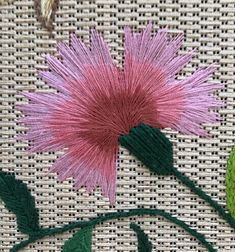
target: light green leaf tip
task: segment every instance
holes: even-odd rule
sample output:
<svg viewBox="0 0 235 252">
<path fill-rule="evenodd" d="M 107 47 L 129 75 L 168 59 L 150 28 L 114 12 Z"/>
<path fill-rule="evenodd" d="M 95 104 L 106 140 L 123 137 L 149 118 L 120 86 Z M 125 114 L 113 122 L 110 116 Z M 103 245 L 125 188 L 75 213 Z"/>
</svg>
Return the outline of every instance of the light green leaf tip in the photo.
<svg viewBox="0 0 235 252">
<path fill-rule="evenodd" d="M 84 227 L 86 228 L 81 228 L 78 232 L 74 234 L 75 235 L 65 242 L 62 252 L 91 252 L 92 244 L 92 227 Z"/>
<path fill-rule="evenodd" d="M 229 210 L 233 218 L 235 219 L 235 147 L 234 145 L 231 152 L 227 163 L 226 182 L 226 187 L 227 203 L 227 207 Z"/>
</svg>

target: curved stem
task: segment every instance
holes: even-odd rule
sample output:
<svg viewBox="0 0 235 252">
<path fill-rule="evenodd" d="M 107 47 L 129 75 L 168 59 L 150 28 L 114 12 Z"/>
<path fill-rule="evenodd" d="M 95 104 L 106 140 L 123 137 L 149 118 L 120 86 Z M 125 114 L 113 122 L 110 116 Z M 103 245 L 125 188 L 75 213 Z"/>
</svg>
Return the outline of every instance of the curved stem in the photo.
<svg viewBox="0 0 235 252">
<path fill-rule="evenodd" d="M 231 214 L 226 212 L 224 208 L 218 203 L 214 200 L 207 194 L 194 182 L 189 178 L 180 172 L 177 168 L 173 168 L 173 175 L 174 175 L 185 185 L 189 188 L 191 189 L 191 191 L 198 195 L 201 199 L 205 200 L 211 207 L 215 209 L 218 213 L 231 227 L 235 229 L 235 221 L 231 215 Z"/>
<path fill-rule="evenodd" d="M 161 216 L 163 217 L 184 229 L 187 232 L 194 237 L 199 241 L 207 248 L 209 252 L 216 252 L 217 250 L 213 248 L 212 244 L 206 240 L 205 236 L 199 233 L 183 221 L 173 216 L 169 213 L 164 211 L 165 210 L 153 209 L 140 208 L 138 209 L 129 209 L 128 211 L 124 211 L 108 213 L 104 214 L 104 215 L 93 218 L 87 221 L 76 221 L 65 225 L 61 227 L 49 228 L 42 229 L 38 232 L 34 234 L 26 240 L 23 241 L 13 247 L 9 252 L 15 252 L 40 239 L 44 237 L 62 233 L 76 228 L 81 228 L 86 226 L 90 226 L 94 227 L 96 225 L 110 220 L 129 217 L 134 216 L 141 216 L 145 215 L 156 216 Z"/>
</svg>

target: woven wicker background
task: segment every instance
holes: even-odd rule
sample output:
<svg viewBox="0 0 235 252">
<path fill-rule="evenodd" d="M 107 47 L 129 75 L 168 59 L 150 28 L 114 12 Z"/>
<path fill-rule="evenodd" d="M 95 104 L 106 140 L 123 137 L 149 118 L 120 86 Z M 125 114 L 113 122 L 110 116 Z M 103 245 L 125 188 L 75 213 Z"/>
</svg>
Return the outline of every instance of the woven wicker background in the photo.
<svg viewBox="0 0 235 252">
<path fill-rule="evenodd" d="M 113 56 L 117 62 L 122 63 L 123 41 L 123 25 L 130 25 L 136 30 L 144 27 L 148 20 L 152 20 L 156 29 L 167 26 L 172 32 L 185 31 L 185 47 L 181 50 L 189 50 L 194 47 L 199 47 L 198 56 L 183 70 L 182 75 L 189 74 L 197 67 L 214 62 L 220 65 L 214 79 L 225 84 L 225 89 L 218 94 L 227 104 L 220 112 L 223 120 L 216 125 L 207 125 L 211 138 L 200 138 L 182 135 L 168 130 L 168 135 L 174 143 L 175 161 L 180 170 L 186 172 L 188 176 L 199 183 L 203 189 L 224 205 L 226 201 L 224 180 L 226 169 L 226 161 L 231 148 L 235 143 L 235 13 L 235 5 L 234 0 L 93 0 L 82 1 L 68 0 L 61 1 L 55 20 L 54 38 L 50 38 L 47 33 L 36 20 L 33 0 L 18 0 L 11 4 L 0 7 L 0 106 L 1 114 L 0 125 L 1 139 L 0 162 L 2 170 L 14 172 L 18 178 L 27 183 L 36 199 L 37 206 L 40 210 L 40 223 L 45 227 L 64 224 L 77 219 L 85 219 L 95 216 L 99 213 L 121 209 L 144 207 L 157 207 L 169 211 L 184 220 L 206 236 L 220 251 L 235 251 L 235 233 L 211 208 L 178 182 L 174 177 L 154 177 L 124 149 L 120 150 L 117 186 L 117 202 L 115 207 L 110 207 L 108 201 L 101 196 L 99 189 L 89 195 L 83 190 L 74 192 L 72 181 L 57 182 L 54 174 L 47 174 L 48 168 L 56 158 L 56 153 L 39 153 L 28 157 L 26 150 L 27 144 L 13 139 L 24 128 L 16 123 L 16 119 L 21 114 L 15 109 L 15 105 L 28 102 L 19 95 L 20 91 L 36 90 L 53 91 L 37 77 L 36 68 L 45 68 L 42 53 L 55 53 L 56 41 L 68 41 L 69 31 L 75 31 L 85 42 L 89 43 L 89 29 L 95 27 L 102 32 L 112 51 Z M 161 218 L 146 217 L 134 219 L 149 235 L 155 250 L 167 252 L 206 251 L 200 244 L 179 228 Z M 99 252 L 112 251 L 137 251 L 137 242 L 135 234 L 129 228 L 130 218 L 103 224 L 96 228 L 93 234 L 93 251 Z M 15 215 L 9 213 L 1 202 L 0 207 L 0 252 L 9 251 L 12 245 L 26 236 L 16 231 Z M 46 238 L 24 250 L 30 252 L 45 252 L 60 251 L 63 241 L 72 234 L 67 233 L 55 237 Z"/>
</svg>

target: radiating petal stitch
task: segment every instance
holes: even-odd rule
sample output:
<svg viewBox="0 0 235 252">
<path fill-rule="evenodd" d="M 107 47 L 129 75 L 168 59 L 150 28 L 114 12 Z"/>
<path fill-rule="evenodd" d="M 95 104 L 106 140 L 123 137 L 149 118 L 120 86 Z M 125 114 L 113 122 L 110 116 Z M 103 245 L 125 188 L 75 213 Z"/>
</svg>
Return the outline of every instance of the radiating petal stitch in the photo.
<svg viewBox="0 0 235 252">
<path fill-rule="evenodd" d="M 20 107 L 25 116 L 21 121 L 28 127 L 27 134 L 23 135 L 23 139 L 32 141 L 31 151 L 54 151 L 62 149 L 66 152 L 56 161 L 50 171 L 57 173 L 60 180 L 64 180 L 69 177 L 74 177 L 76 189 L 85 186 L 89 192 L 97 186 L 101 187 L 103 194 L 109 198 L 111 203 L 115 203 L 116 179 L 116 164 L 118 149 L 118 137 L 127 133 L 133 128 L 143 123 L 158 128 L 171 128 L 183 133 L 203 136 L 207 134 L 203 127 L 203 123 L 215 123 L 220 117 L 214 110 L 223 104 L 211 94 L 215 91 L 222 88 L 222 85 L 208 82 L 215 70 L 214 65 L 199 69 L 191 75 L 182 80 L 177 80 L 176 75 L 191 59 L 195 53 L 194 50 L 182 55 L 177 54 L 183 43 L 183 33 L 171 38 L 167 29 L 159 30 L 156 34 L 152 34 L 152 25 L 150 22 L 141 33 L 132 32 L 129 27 L 125 27 L 124 64 L 122 68 L 118 67 L 113 61 L 107 44 L 99 33 L 93 29 L 91 33 L 91 44 L 88 48 L 75 34 L 71 34 L 69 44 L 63 43 L 58 44 L 59 59 L 50 55 L 46 56 L 49 71 L 42 71 L 38 73 L 46 83 L 59 91 L 53 94 L 37 93 L 24 93 L 31 102 Z"/>
</svg>

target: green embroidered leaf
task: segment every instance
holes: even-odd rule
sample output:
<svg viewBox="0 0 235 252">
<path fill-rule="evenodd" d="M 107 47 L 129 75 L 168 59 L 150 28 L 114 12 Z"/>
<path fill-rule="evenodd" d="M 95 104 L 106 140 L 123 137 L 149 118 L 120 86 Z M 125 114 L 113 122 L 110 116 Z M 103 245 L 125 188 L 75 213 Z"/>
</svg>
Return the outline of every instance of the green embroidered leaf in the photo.
<svg viewBox="0 0 235 252">
<path fill-rule="evenodd" d="M 8 174 L 0 170 L 0 197 L 5 204 L 6 208 L 11 211 L 16 215 L 17 220 L 17 224 L 19 231 L 24 232 L 22 233 L 29 234 L 39 230 L 39 222 L 38 213 L 35 204 L 34 198 L 28 189 L 26 184 L 21 181 L 16 179 L 14 175 Z"/>
<path fill-rule="evenodd" d="M 123 135 L 119 137 L 120 144 L 126 148 L 141 161 L 148 168 L 159 175 L 168 175 L 172 174 L 173 168 L 173 151 L 172 144 L 166 136 L 159 129 L 143 124 L 131 129 L 128 135 Z"/>
<path fill-rule="evenodd" d="M 226 180 L 226 188 L 227 202 L 227 206 L 233 218 L 235 219 L 235 146 L 234 146 L 231 152 L 227 163 Z"/>
<path fill-rule="evenodd" d="M 131 223 L 130 226 L 131 229 L 136 233 L 138 241 L 138 252 L 151 252 L 152 250 L 152 243 L 149 241 L 148 236 L 137 224 Z"/>
<path fill-rule="evenodd" d="M 87 227 L 80 229 L 74 236 L 65 242 L 62 252 L 91 252 L 92 244 L 92 227 Z"/>
</svg>

